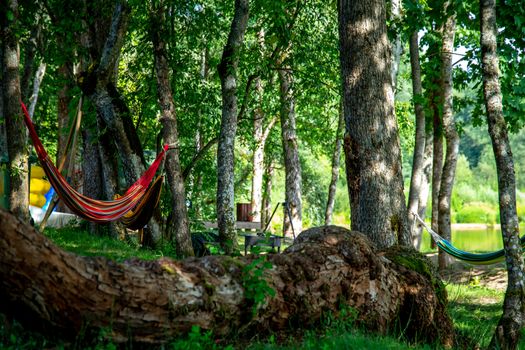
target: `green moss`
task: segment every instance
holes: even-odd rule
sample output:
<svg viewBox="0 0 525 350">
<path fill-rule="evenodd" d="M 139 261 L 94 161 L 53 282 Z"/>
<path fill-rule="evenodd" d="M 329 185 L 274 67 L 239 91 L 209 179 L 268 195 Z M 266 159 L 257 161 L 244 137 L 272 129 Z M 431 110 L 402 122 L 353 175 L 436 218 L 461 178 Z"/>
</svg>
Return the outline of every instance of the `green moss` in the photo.
<svg viewBox="0 0 525 350">
<path fill-rule="evenodd" d="M 444 285 L 438 275 L 436 268 L 428 258 L 414 249 L 400 246 L 395 246 L 390 248 L 385 252 L 385 256 L 390 260 L 399 265 L 416 272 L 428 278 L 433 286 L 440 303 L 446 306 L 447 302 L 447 293 Z"/>
<path fill-rule="evenodd" d="M 223 256 L 221 260 L 221 264 L 222 264 L 226 271 L 230 271 L 233 269 L 237 269 L 241 270 L 245 265 L 238 259 L 234 257 L 227 256 Z"/>
</svg>

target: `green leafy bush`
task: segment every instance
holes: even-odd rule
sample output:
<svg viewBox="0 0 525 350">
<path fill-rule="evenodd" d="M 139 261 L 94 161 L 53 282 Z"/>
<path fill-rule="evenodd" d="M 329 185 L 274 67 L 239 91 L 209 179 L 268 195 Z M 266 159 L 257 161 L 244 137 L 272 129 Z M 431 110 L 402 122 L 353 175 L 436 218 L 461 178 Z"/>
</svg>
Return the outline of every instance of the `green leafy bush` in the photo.
<svg viewBox="0 0 525 350">
<path fill-rule="evenodd" d="M 520 223 L 524 223 L 525 221 L 525 205 L 523 204 L 520 205 L 518 202 L 517 207 L 517 211 L 518 219 Z"/>
<path fill-rule="evenodd" d="M 461 223 L 475 223 L 494 224 L 498 222 L 497 215 L 497 210 L 486 203 L 476 202 L 465 204 L 460 210 L 456 212 L 456 222 Z"/>
</svg>

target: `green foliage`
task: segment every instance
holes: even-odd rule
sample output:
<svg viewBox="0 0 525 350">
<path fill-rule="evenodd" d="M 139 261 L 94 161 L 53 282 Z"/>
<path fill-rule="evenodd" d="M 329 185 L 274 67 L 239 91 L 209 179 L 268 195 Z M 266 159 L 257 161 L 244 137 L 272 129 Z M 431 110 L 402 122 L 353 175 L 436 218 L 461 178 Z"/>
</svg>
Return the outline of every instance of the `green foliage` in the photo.
<svg viewBox="0 0 525 350">
<path fill-rule="evenodd" d="M 476 202 L 465 204 L 457 213 L 455 217 L 457 222 L 462 223 L 482 223 L 491 225 L 495 224 L 500 221 L 497 216 L 497 211 L 492 207 L 484 203 Z"/>
<path fill-rule="evenodd" d="M 248 264 L 243 267 L 242 276 L 243 285 L 245 292 L 245 298 L 253 303 L 252 310 L 252 315 L 255 316 L 259 307 L 263 305 L 268 297 L 273 297 L 276 295 L 276 291 L 269 285 L 265 278 L 264 273 L 273 267 L 272 262 L 268 261 L 266 256 L 260 256 Z"/>
<path fill-rule="evenodd" d="M 234 349 L 232 345 L 224 346 L 220 344 L 215 340 L 211 331 L 203 332 L 198 325 L 193 325 L 190 332 L 188 333 L 186 337 L 182 338 L 176 340 L 170 344 L 171 349 L 178 350 L 212 350 L 219 349 L 232 350 Z"/>
</svg>

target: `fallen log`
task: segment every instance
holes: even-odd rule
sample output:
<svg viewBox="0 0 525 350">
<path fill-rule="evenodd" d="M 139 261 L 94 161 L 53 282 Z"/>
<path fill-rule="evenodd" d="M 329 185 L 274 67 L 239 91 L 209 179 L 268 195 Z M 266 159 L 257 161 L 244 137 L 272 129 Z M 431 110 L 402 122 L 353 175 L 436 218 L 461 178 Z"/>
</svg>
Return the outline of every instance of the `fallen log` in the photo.
<svg viewBox="0 0 525 350">
<path fill-rule="evenodd" d="M 453 327 L 446 311 L 446 294 L 427 261 L 416 253 L 410 253 L 398 248 L 377 254 L 365 235 L 336 226 L 325 226 L 304 231 L 283 254 L 251 255 L 244 257 L 210 256 L 179 261 L 164 258 L 154 261 L 131 260 L 119 263 L 100 257 L 82 257 L 63 251 L 29 225 L 20 221 L 7 212 L 0 210 L 0 289 L 1 311 L 14 317 L 27 326 L 40 326 L 66 337 L 74 337 L 82 332 L 104 328 L 113 342 L 163 343 L 188 332 L 194 324 L 221 337 L 236 334 L 245 335 L 314 326 L 326 312 L 337 313 L 343 307 L 355 309 L 357 323 L 371 330 L 383 333 L 398 327 L 410 338 L 451 346 L 453 339 Z"/>
</svg>

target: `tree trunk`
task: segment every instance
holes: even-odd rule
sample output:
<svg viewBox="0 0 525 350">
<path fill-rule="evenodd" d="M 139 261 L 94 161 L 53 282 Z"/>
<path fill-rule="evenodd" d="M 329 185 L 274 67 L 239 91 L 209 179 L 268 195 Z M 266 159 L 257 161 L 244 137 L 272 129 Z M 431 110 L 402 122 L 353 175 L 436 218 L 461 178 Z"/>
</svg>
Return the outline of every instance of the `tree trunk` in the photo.
<svg viewBox="0 0 525 350">
<path fill-rule="evenodd" d="M 453 101 L 452 58 L 452 54 L 454 47 L 455 25 L 456 20 L 452 2 L 445 3 L 444 12 L 446 16 L 445 22 L 442 29 L 441 72 L 442 77 L 441 84 L 443 111 L 442 118 L 446 144 L 445 158 L 440 186 L 438 204 L 438 231 L 441 236 L 447 240 L 451 240 L 451 199 L 455 175 L 457 159 L 459 152 L 459 138 L 454 120 Z M 439 267 L 441 271 L 447 266 L 451 258 L 444 252 L 440 250 L 439 255 Z"/>
<path fill-rule="evenodd" d="M 166 228 L 167 236 L 175 240 L 177 255 L 181 257 L 194 256 L 190 233 L 188 215 L 186 205 L 186 194 L 179 157 L 179 140 L 176 114 L 169 77 L 169 68 L 163 28 L 165 24 L 164 4 L 161 1 L 158 5 L 158 9 L 150 14 L 152 22 L 155 26 L 151 28 L 157 83 L 157 88 L 158 96 L 161 112 L 160 122 L 163 127 L 162 131 L 164 142 L 176 146 L 167 153 L 166 158 L 165 168 L 171 193 L 172 219 L 169 226 Z"/>
<path fill-rule="evenodd" d="M 251 205 L 253 216 L 253 221 L 258 222 L 264 227 L 264 225 L 261 220 L 263 189 L 264 161 L 264 151 L 267 139 L 277 119 L 275 116 L 271 119 L 266 127 L 264 127 L 264 118 L 265 114 L 263 111 L 263 89 L 260 77 L 256 77 L 255 80 L 255 86 L 258 98 L 258 105 L 254 111 L 254 120 L 253 137 L 255 145 L 253 156 L 252 184 L 251 199 Z"/>
<path fill-rule="evenodd" d="M 123 171 L 128 187 L 142 175 L 146 167 L 143 151 L 127 107 L 121 97 L 116 87 L 116 69 L 127 26 L 130 9 L 125 0 L 114 5 L 112 18 L 108 29 L 105 17 L 97 19 L 90 29 L 90 38 L 86 41 L 90 44 L 85 48 L 90 51 L 93 61 L 89 70 L 83 73 L 80 82 L 81 89 L 94 105 L 97 111 L 97 117 L 107 125 L 108 130 L 111 134 L 122 163 Z M 151 236 L 153 242 L 158 242 L 161 237 L 161 225 L 154 215 L 148 223 L 147 236 Z M 105 42 L 101 49 L 89 45 L 96 42 L 99 46 L 101 42 Z M 91 11 L 95 10 L 88 6 Z M 105 41 L 100 39 L 104 37 Z"/>
<path fill-rule="evenodd" d="M 29 99 L 30 100 L 30 104 L 28 108 L 29 115 L 32 117 L 34 116 L 34 112 L 36 108 L 37 103 L 40 90 L 40 86 L 44 77 L 46 69 L 46 63 L 42 62 L 41 61 L 38 68 L 33 81 L 33 86 L 32 93 Z"/>
<path fill-rule="evenodd" d="M 441 186 L 441 182 L 443 166 L 443 129 L 441 115 L 438 101 L 442 99 L 438 97 L 440 94 L 435 87 L 429 96 L 431 96 L 431 106 L 433 126 L 433 138 L 432 183 L 431 203 L 432 207 L 431 218 L 431 227 L 435 232 L 439 232 L 439 225 L 438 221 L 439 215 L 439 190 Z M 440 79 L 435 78 L 432 83 L 434 87 L 440 86 Z M 432 248 L 436 248 L 436 243 L 431 237 L 431 244 Z"/>
<path fill-rule="evenodd" d="M 92 131 L 87 128 L 82 131 L 83 149 L 82 173 L 83 175 L 83 194 L 92 198 L 104 198 L 101 163 L 98 147 Z M 101 235 L 100 229 L 101 225 L 89 222 L 89 230 L 92 234 Z"/>
<path fill-rule="evenodd" d="M 341 100 L 339 112 L 338 124 L 336 132 L 336 136 L 334 150 L 332 157 L 332 161 L 331 178 L 329 186 L 328 196 L 326 208 L 325 213 L 325 225 L 329 225 L 332 223 L 333 211 L 334 208 L 339 170 L 340 158 L 342 144 L 344 131 L 344 120 L 343 105 Z"/>
<path fill-rule="evenodd" d="M 264 185 L 264 190 L 262 200 L 261 226 L 262 224 L 263 228 L 269 226 L 269 222 L 272 208 L 271 195 L 272 195 L 273 183 L 274 170 L 273 163 L 270 161 L 265 168 Z"/>
<path fill-rule="evenodd" d="M 284 217 L 283 234 L 291 236 L 294 231 L 294 236 L 302 231 L 302 205 L 301 190 L 302 182 L 301 167 L 298 150 L 298 143 L 296 131 L 295 98 L 293 88 L 293 75 L 290 67 L 282 65 L 278 71 L 280 87 L 280 105 L 281 133 L 282 139 L 285 170 L 285 201 L 290 213 L 291 218 L 285 213 Z"/>
<path fill-rule="evenodd" d="M 344 111 L 346 126 L 345 142 L 344 140 L 347 180 L 350 199 L 352 229 L 366 233 L 379 248 L 388 247 L 398 242 L 407 246 L 412 245 L 407 219 L 407 214 L 401 167 L 401 158 L 397 123 L 394 113 L 394 98 L 390 73 L 391 69 L 390 45 L 387 39 L 385 3 L 379 0 L 364 2 L 341 0 L 339 4 L 339 21 L 340 55 L 343 84 Z"/>
<path fill-rule="evenodd" d="M 18 19 L 18 2 L 15 0 L 10 0 L 5 2 L 1 5 L 0 18 L 2 30 L 3 53 L 2 62 L 4 67 L 3 84 L 3 102 L 6 125 L 7 148 L 9 159 L 8 165 L 10 186 L 9 201 L 10 210 L 21 219 L 29 222 L 30 217 L 29 212 L 29 199 L 27 135 L 26 128 L 21 115 L 20 102 L 21 98 L 19 66 L 19 52 L 18 35 L 16 31 Z M 8 11 L 12 14 L 11 18 L 7 15 Z"/>
<path fill-rule="evenodd" d="M 67 141 L 70 128 L 73 127 L 70 123 L 70 119 L 69 106 L 72 99 L 71 92 L 72 87 L 71 82 L 74 80 L 70 73 L 73 67 L 72 63 L 70 61 L 66 61 L 58 68 L 57 73 L 60 80 L 64 82 L 62 88 L 58 91 L 57 98 L 57 122 L 58 126 L 57 137 L 58 135 L 56 164 L 60 164 L 61 161 L 66 154 L 69 154 L 69 150 L 66 149 Z M 58 205 L 58 210 L 63 212 L 67 210 L 65 205 L 60 201 Z M 66 160 L 62 169 L 68 169 L 70 157 L 66 157 Z"/>
<path fill-rule="evenodd" d="M 3 63 L 3 34 L 3 25 L 4 24 L 0 23 L 0 41 L 0 58 L 2 61 L 2 65 L 0 71 L 0 164 L 3 165 L 8 162 L 9 157 L 8 156 L 7 144 L 6 129 L 6 120 L 4 108 L 4 99 L 3 95 L 4 87 L 4 83 L 5 67 Z"/>
<path fill-rule="evenodd" d="M 418 31 L 414 30 L 411 35 L 409 44 L 410 50 L 411 72 L 412 79 L 413 97 L 416 119 L 415 141 L 408 204 L 408 220 L 413 244 L 418 250 L 421 237 L 417 234 L 420 233 L 419 225 L 416 221 L 415 212 L 419 215 L 418 211 L 421 197 L 425 155 L 425 147 L 426 135 L 425 131 L 426 127 L 425 112 L 422 102 L 423 98 L 422 91 L 421 71 L 419 55 Z"/>
<path fill-rule="evenodd" d="M 499 61 L 497 53 L 497 39 L 496 4 L 495 0 L 481 0 L 480 5 L 482 62 L 483 76 L 483 88 L 488 128 L 496 161 L 498 180 L 499 203 L 502 232 L 508 276 L 508 283 L 504 301 L 503 312 L 490 344 L 489 349 L 517 349 L 524 321 L 525 311 L 525 294 L 523 277 L 525 272 L 519 235 L 519 225 L 516 204 L 516 184 L 513 158 L 508 136 L 507 128 L 503 113 L 502 97 L 499 79 Z"/>
<path fill-rule="evenodd" d="M 402 0 L 391 0 L 390 3 L 391 7 L 390 12 L 390 17 L 392 24 L 393 22 L 394 37 L 391 44 L 392 48 L 392 65 L 391 74 L 392 86 L 394 94 L 396 93 L 397 89 L 397 81 L 401 56 L 403 52 L 403 46 L 401 40 L 402 29 L 401 26 L 402 18 L 401 14 L 402 10 Z"/>
<path fill-rule="evenodd" d="M 433 151 L 433 129 L 429 127 L 426 133 L 426 137 L 424 155 L 423 171 L 421 184 L 421 188 L 418 206 L 418 215 L 424 220 L 426 215 L 428 199 L 429 194 L 431 185 L 432 177 Z M 423 226 L 418 222 L 416 224 L 414 247 L 419 251 L 421 247 Z"/>
<path fill-rule="evenodd" d="M 356 311 L 356 324 L 381 333 L 401 328 L 406 338 L 451 346 L 453 341 L 453 327 L 446 311 L 446 292 L 427 259 L 417 253 L 401 249 L 392 249 L 379 256 L 366 236 L 334 225 L 304 231 L 283 254 L 251 255 L 236 259 L 226 256 L 210 256 L 177 261 L 165 258 L 155 261 L 130 260 L 121 264 L 98 257 L 81 257 L 62 251 L 44 236 L 6 212 L 0 209 L 0 224 L 4 231 L 0 238 L 0 297 L 7 302 L 0 304 L 5 313 L 15 316 L 27 326 L 43 325 L 51 331 L 72 338 L 83 332 L 88 339 L 101 328 L 107 330 L 106 335 L 115 343 L 165 343 L 190 331 L 195 324 L 217 336 L 249 337 L 302 327 L 315 327 L 323 315 L 330 311 L 336 314 L 344 306 Z M 415 261 L 421 272 L 410 270 L 406 261 Z"/>
<path fill-rule="evenodd" d="M 235 229 L 234 200 L 234 156 L 235 138 L 237 127 L 237 72 L 240 50 L 244 40 L 249 14 L 249 0 L 235 0 L 235 6 L 234 17 L 232 21 L 227 43 L 224 48 L 221 61 L 218 67 L 221 82 L 222 102 L 222 112 L 220 133 L 218 145 L 217 162 L 218 185 L 217 190 L 217 215 L 220 244 L 226 254 L 232 254 L 237 248 L 237 237 Z"/>
</svg>

